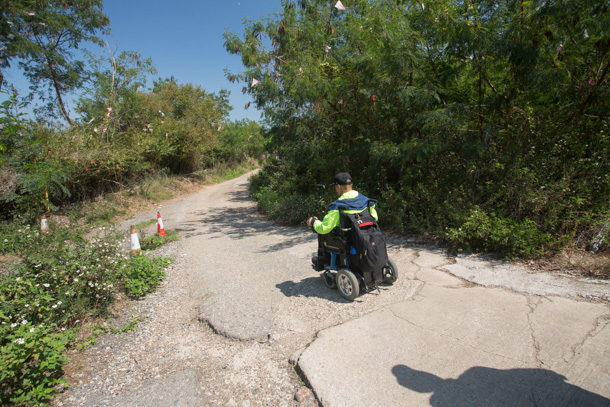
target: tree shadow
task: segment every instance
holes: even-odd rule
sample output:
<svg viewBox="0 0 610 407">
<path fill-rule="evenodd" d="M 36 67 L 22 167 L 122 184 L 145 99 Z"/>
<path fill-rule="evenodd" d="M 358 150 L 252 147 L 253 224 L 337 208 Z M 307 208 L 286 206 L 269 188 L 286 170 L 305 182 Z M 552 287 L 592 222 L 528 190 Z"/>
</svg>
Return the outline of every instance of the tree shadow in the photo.
<svg viewBox="0 0 610 407">
<path fill-rule="evenodd" d="M 523 407 L 527 406 L 538 407 L 606 407 L 610 406 L 610 400 L 604 397 L 568 383 L 565 377 L 549 370 L 541 369 L 517 369 L 501 370 L 484 367 L 474 367 L 469 369 L 456 379 L 443 379 L 430 373 L 416 370 L 404 365 L 398 365 L 393 367 L 392 371 L 400 385 L 420 393 L 433 393 L 430 399 L 430 406 L 475 407 L 494 407 L 498 406 Z"/>
<path fill-rule="evenodd" d="M 253 202 L 253 200 L 248 190 L 246 189 L 242 189 L 244 190 L 239 190 L 233 191 L 228 194 L 230 196 L 229 201 L 234 202 Z"/>
<path fill-rule="evenodd" d="M 182 233 L 186 239 L 207 234 L 211 239 L 227 236 L 233 239 L 240 240 L 256 236 L 265 236 L 265 241 L 270 243 L 260 248 L 262 253 L 268 253 L 286 249 L 304 243 L 314 242 L 315 238 L 305 227 L 288 227 L 269 220 L 257 211 L 256 206 L 248 204 L 253 201 L 246 191 L 235 191 L 230 194 L 229 202 L 245 202 L 247 205 L 228 208 L 209 208 L 195 212 L 191 219 L 182 223 L 176 230 Z M 312 252 L 316 250 L 315 243 Z"/>
</svg>

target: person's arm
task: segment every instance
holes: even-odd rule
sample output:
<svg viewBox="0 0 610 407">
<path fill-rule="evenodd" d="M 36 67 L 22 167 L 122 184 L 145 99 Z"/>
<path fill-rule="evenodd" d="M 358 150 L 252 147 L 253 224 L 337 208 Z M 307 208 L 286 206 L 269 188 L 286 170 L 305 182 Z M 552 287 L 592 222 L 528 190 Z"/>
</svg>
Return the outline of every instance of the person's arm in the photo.
<svg viewBox="0 0 610 407">
<path fill-rule="evenodd" d="M 339 210 L 330 210 L 325 216 L 322 221 L 317 219 L 313 222 L 312 226 L 314 231 L 319 234 L 327 234 L 331 232 L 339 223 Z"/>
</svg>

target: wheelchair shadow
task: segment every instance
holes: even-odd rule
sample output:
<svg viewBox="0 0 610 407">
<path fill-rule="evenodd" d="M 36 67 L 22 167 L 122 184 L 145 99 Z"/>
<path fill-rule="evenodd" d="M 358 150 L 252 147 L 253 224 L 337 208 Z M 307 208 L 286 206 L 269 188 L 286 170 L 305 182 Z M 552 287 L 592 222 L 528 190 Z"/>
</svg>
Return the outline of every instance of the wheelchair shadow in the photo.
<svg viewBox="0 0 610 407">
<path fill-rule="evenodd" d="M 286 281 L 275 285 L 286 297 L 295 297 L 318 298 L 338 303 L 347 304 L 354 302 L 362 302 L 358 297 L 353 301 L 346 300 L 339 294 L 338 290 L 329 288 L 324 282 L 322 276 L 310 277 L 295 283 L 294 281 Z"/>
<path fill-rule="evenodd" d="M 610 407 L 610 400 L 604 397 L 568 383 L 565 377 L 549 370 L 541 369 L 516 369 L 502 370 L 484 367 L 474 367 L 469 369 L 456 379 L 443 379 L 433 374 L 416 370 L 404 365 L 395 365 L 392 370 L 399 384 L 404 387 L 420 393 L 433 393 L 430 399 L 430 406 L 477 407 L 503 406 L 518 407 L 533 406 L 540 407 L 561 407 L 565 406 L 578 407 Z"/>
</svg>

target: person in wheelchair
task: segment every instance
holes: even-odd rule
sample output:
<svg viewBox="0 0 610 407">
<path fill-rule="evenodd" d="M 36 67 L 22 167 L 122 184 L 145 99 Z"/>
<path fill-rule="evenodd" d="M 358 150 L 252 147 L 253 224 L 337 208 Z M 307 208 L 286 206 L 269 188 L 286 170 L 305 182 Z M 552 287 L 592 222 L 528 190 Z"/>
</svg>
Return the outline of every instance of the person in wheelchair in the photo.
<svg viewBox="0 0 610 407">
<path fill-rule="evenodd" d="M 307 226 L 312 228 L 313 231 L 318 234 L 318 249 L 317 256 L 313 256 L 312 261 L 314 268 L 319 271 L 324 269 L 325 262 L 328 263 L 328 253 L 325 249 L 325 245 L 340 251 L 341 247 L 333 247 L 342 245 L 340 235 L 335 228 L 340 225 L 340 207 L 345 213 L 354 214 L 361 213 L 368 209 L 369 198 L 353 189 L 353 184 L 352 177 L 347 172 L 342 172 L 335 175 L 332 185 L 339 198 L 329 205 L 327 213 L 321 221 L 316 217 L 310 217 L 307 221 Z M 371 215 L 377 222 L 378 216 L 374 204 L 371 208 Z"/>
</svg>

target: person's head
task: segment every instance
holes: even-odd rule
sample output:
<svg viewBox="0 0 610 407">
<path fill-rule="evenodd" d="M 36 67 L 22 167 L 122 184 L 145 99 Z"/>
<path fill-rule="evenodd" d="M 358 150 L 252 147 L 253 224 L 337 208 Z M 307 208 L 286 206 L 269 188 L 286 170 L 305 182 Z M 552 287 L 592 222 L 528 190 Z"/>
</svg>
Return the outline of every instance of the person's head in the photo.
<svg viewBox="0 0 610 407">
<path fill-rule="evenodd" d="M 334 182 L 330 185 L 333 185 L 337 194 L 340 195 L 352 190 L 352 178 L 349 174 L 345 172 L 341 172 L 334 176 Z"/>
</svg>

